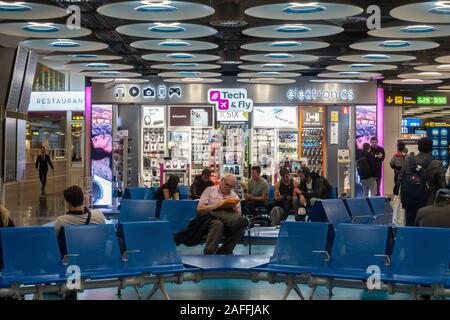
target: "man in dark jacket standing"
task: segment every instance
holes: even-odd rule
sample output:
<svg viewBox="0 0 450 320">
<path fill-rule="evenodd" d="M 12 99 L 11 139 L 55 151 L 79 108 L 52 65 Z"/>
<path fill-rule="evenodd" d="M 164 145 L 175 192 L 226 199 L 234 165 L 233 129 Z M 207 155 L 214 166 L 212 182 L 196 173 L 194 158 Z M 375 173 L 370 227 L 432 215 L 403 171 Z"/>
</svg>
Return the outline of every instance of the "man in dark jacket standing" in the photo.
<svg viewBox="0 0 450 320">
<path fill-rule="evenodd" d="M 405 163 L 399 176 L 399 182 L 403 190 L 407 179 L 406 178 L 409 173 L 413 169 L 411 163 L 415 161 L 416 168 L 421 168 L 425 173 L 428 188 L 427 201 L 419 207 L 410 205 L 415 199 L 409 199 L 407 194 L 401 191 L 402 203 L 405 209 L 406 226 L 414 226 L 417 212 L 420 208 L 434 203 L 435 197 L 437 190 L 446 188 L 445 179 L 445 172 L 443 167 L 441 161 L 432 158 L 431 151 L 432 153 L 432 139 L 425 137 L 419 140 L 418 143 L 419 154 L 415 155 L 412 154 L 406 158 Z"/>
<path fill-rule="evenodd" d="M 201 196 L 206 188 L 213 186 L 214 184 L 211 180 L 211 173 L 210 169 L 206 168 L 204 170 L 203 168 L 201 175 L 197 175 L 194 180 L 190 188 L 190 198 L 193 199 L 200 199 Z"/>
<path fill-rule="evenodd" d="M 385 151 L 383 147 L 379 146 L 378 145 L 378 141 L 377 137 L 372 137 L 370 140 L 370 144 L 371 146 L 370 151 L 374 158 L 375 158 L 375 162 L 374 173 L 376 179 L 377 185 L 377 194 L 379 197 L 380 193 L 380 189 L 382 176 L 382 168 L 383 162 L 385 158 Z"/>
<path fill-rule="evenodd" d="M 41 154 L 37 157 L 35 165 L 36 168 L 39 168 L 39 178 L 41 182 L 41 190 L 44 191 L 46 184 L 47 180 L 48 166 L 49 164 L 53 171 L 55 169 L 54 168 L 50 158 L 46 153 L 46 149 L 45 147 L 41 147 Z"/>
</svg>

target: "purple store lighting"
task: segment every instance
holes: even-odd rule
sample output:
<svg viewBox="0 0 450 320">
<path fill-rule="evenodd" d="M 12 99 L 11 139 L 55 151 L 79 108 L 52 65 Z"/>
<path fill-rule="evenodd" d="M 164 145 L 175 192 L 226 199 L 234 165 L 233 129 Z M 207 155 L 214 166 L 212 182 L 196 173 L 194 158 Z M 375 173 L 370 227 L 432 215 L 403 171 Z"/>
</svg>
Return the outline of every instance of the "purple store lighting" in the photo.
<svg viewBox="0 0 450 320">
<path fill-rule="evenodd" d="M 378 143 L 379 145 L 384 147 L 384 88 L 377 88 L 377 133 Z M 380 191 L 380 195 L 384 195 L 384 181 L 382 178 L 381 182 Z M 382 172 L 384 172 L 384 164 L 383 162 L 383 167 Z"/>
</svg>

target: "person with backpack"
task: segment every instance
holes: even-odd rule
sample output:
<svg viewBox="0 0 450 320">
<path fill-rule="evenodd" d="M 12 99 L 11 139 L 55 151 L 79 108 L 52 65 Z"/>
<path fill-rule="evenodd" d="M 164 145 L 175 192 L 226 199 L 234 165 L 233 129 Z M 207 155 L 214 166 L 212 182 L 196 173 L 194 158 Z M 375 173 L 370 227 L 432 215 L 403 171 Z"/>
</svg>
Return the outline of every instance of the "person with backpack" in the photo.
<svg viewBox="0 0 450 320">
<path fill-rule="evenodd" d="M 357 162 L 357 168 L 358 174 L 360 178 L 363 189 L 363 197 L 368 197 L 370 192 L 370 196 L 377 196 L 377 184 L 375 175 L 374 171 L 375 165 L 375 159 L 371 152 L 371 148 L 369 143 L 363 143 L 363 151 L 360 158 Z"/>
<path fill-rule="evenodd" d="M 370 140 L 370 146 L 371 144 L 370 152 L 373 156 L 375 160 L 375 166 L 373 170 L 375 177 L 377 185 L 377 194 L 375 195 L 379 196 L 380 194 L 381 183 L 382 177 L 383 166 L 383 162 L 385 158 L 385 152 L 384 148 L 378 145 L 378 141 L 377 137 L 373 136 Z"/>
<path fill-rule="evenodd" d="M 303 167 L 298 171 L 299 177 L 299 182 L 294 184 L 294 206 L 298 209 L 294 211 L 298 212 L 302 209 L 313 208 L 314 202 L 318 199 L 329 199 L 331 194 L 331 185 L 325 177 L 321 176 L 314 172 L 311 172 L 308 167 Z"/>
<path fill-rule="evenodd" d="M 411 154 L 406 158 L 405 163 L 399 176 L 401 202 L 405 210 L 406 226 L 414 226 L 417 212 L 421 208 L 433 204 L 437 190 L 445 188 L 445 172 L 441 161 L 433 158 L 431 154 L 432 150 L 432 139 L 428 137 L 423 137 L 418 142 L 418 148 L 419 152 L 417 155 Z"/>
<path fill-rule="evenodd" d="M 290 176 L 289 170 L 285 167 L 282 167 L 279 172 L 281 179 L 275 184 L 274 193 L 274 200 L 267 205 L 267 210 L 270 214 L 271 218 L 271 225 L 274 226 L 279 225 L 282 221 L 286 220 L 289 214 L 289 210 L 291 209 L 293 204 L 292 200 L 294 191 L 294 180 Z"/>
<path fill-rule="evenodd" d="M 394 184 L 393 193 L 394 195 L 398 195 L 399 190 L 400 186 L 398 182 L 398 178 L 402 168 L 404 166 L 406 155 L 407 157 L 408 151 L 404 142 L 402 141 L 398 141 L 397 146 L 397 151 L 391 159 L 390 162 L 390 166 L 394 171 Z"/>
</svg>

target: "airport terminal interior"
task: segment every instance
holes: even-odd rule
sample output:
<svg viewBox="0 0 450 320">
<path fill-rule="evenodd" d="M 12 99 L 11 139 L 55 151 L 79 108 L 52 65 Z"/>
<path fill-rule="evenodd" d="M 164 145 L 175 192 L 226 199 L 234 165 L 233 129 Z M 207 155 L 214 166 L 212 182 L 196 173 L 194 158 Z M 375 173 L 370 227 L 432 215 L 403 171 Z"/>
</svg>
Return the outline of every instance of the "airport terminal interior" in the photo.
<svg viewBox="0 0 450 320">
<path fill-rule="evenodd" d="M 41 1 L 4 1 L 0 1 L 0 243 L 0 300 L 449 300 L 450 288 L 450 1 L 325 0 L 321 1 L 202 0 L 86 1 L 53 0 Z"/>
</svg>

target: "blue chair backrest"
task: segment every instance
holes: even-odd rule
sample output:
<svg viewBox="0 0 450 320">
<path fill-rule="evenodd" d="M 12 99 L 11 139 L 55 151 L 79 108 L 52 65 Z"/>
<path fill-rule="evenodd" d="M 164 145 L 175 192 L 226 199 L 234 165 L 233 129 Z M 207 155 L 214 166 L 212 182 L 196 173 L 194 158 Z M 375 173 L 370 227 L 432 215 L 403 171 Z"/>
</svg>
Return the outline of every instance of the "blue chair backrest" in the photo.
<svg viewBox="0 0 450 320">
<path fill-rule="evenodd" d="M 284 221 L 281 226 L 279 234 L 274 251 L 273 255 L 270 259 L 270 264 L 304 267 L 324 267 L 325 263 L 322 254 L 312 251 L 325 251 L 330 252 L 333 236 L 333 229 L 331 225 L 327 223 L 303 222 Z"/>
<path fill-rule="evenodd" d="M 64 226 L 64 232 L 67 254 L 74 254 L 78 256 L 69 256 L 69 263 L 80 267 L 82 274 L 93 271 L 112 271 L 118 272 L 123 265 L 113 223 L 103 225 L 90 225 L 68 226 Z"/>
<path fill-rule="evenodd" d="M 344 202 L 348 210 L 348 211 L 353 218 L 355 217 L 362 216 L 368 216 L 373 217 L 373 214 L 368 203 L 365 198 L 345 198 Z"/>
<path fill-rule="evenodd" d="M 156 213 L 157 201 L 155 200 L 134 200 L 126 199 L 121 201 L 119 220 L 119 222 L 127 222 L 144 221 L 148 221 L 156 217 Z"/>
<path fill-rule="evenodd" d="M 393 274 L 417 276 L 441 277 L 446 275 L 449 276 L 450 246 L 450 229 L 446 228 L 406 227 L 400 227 L 397 229 L 393 253 L 391 259 L 391 270 Z"/>
<path fill-rule="evenodd" d="M 275 188 L 274 186 L 270 186 L 269 189 L 268 199 L 271 200 L 275 199 L 274 198 Z"/>
<path fill-rule="evenodd" d="M 338 188 L 333 186 L 332 186 L 330 195 L 330 199 L 337 199 L 338 197 Z"/>
<path fill-rule="evenodd" d="M 188 199 L 189 194 L 190 190 L 190 186 L 181 185 L 179 186 L 178 186 L 180 198 L 181 199 L 185 200 Z"/>
<path fill-rule="evenodd" d="M 125 249 L 130 252 L 128 255 L 128 260 L 126 264 L 128 269 L 136 269 L 154 266 L 161 266 L 181 263 L 181 259 L 177 256 L 176 249 L 169 222 L 159 221 L 152 221 L 150 222 L 140 222 L 124 223 L 119 225 L 119 229 L 122 229 L 124 237 Z"/>
<path fill-rule="evenodd" d="M 380 267 L 382 271 L 385 271 L 384 258 L 375 255 L 388 255 L 392 252 L 393 238 L 392 230 L 390 227 L 378 225 L 339 224 L 335 229 L 335 235 L 331 257 L 330 266 L 333 269 L 344 269 L 366 273 L 367 268 L 372 265 L 376 265 Z"/>
<path fill-rule="evenodd" d="M 378 196 L 376 197 L 372 197 L 366 198 L 368 203 L 371 208 L 374 215 L 380 215 L 385 213 L 389 214 L 393 214 L 393 210 L 387 198 L 385 197 Z"/>
<path fill-rule="evenodd" d="M 168 221 L 172 228 L 172 232 L 176 233 L 186 228 L 191 220 L 195 218 L 197 214 L 198 201 L 192 200 L 163 200 L 162 203 L 160 215 L 159 219 L 162 221 Z"/>
<path fill-rule="evenodd" d="M 349 215 L 346 207 L 342 199 L 328 199 L 324 200 L 320 200 L 316 202 L 311 210 L 311 213 L 309 217 L 310 221 L 317 222 L 329 222 L 335 225 L 342 223 L 351 223 L 351 219 Z"/>
<path fill-rule="evenodd" d="M 0 228 L 0 235 L 2 251 L 3 265 L 2 276 L 28 276 L 51 275 L 60 275 L 62 272 L 62 263 L 54 227 L 16 227 L 14 228 Z"/>
<path fill-rule="evenodd" d="M 153 198 L 154 189 L 153 188 L 135 187 L 129 187 L 127 188 L 126 188 L 122 197 L 122 199 L 145 200 L 149 200 Z"/>
<path fill-rule="evenodd" d="M 358 198 L 363 196 L 363 188 L 361 183 L 357 182 L 355 184 L 355 196 L 358 197 Z"/>
</svg>

